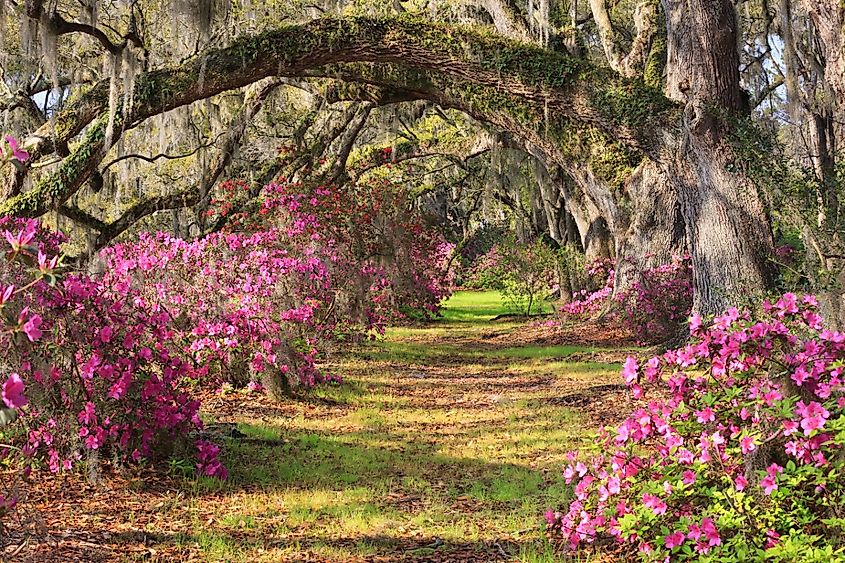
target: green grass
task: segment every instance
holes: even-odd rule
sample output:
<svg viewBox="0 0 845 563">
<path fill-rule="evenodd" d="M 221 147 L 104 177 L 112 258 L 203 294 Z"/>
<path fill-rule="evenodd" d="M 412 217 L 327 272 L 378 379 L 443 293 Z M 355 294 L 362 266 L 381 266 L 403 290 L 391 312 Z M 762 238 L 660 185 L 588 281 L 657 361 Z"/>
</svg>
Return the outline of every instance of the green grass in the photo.
<svg viewBox="0 0 845 563">
<path fill-rule="evenodd" d="M 447 322 L 476 323 L 486 323 L 496 316 L 510 313 L 501 297 L 500 293 L 496 291 L 456 291 L 443 305 L 443 320 Z"/>
<path fill-rule="evenodd" d="M 215 516 L 194 516 L 189 532 L 173 541 L 198 551 L 198 559 L 214 561 L 296 561 L 308 558 L 348 561 L 375 555 L 394 559 L 437 556 L 445 560 L 461 560 L 470 552 L 481 558 L 500 556 L 499 544 L 513 561 L 560 561 L 560 557 L 544 538 L 542 515 L 545 508 L 563 505 L 571 494 L 561 475 L 565 452 L 571 449 L 591 450 L 593 431 L 581 411 L 548 400 L 618 380 L 618 364 L 566 360 L 569 356 L 595 350 L 573 346 L 511 346 L 506 337 L 493 343 L 483 335 L 492 329 L 506 335 L 525 326 L 516 321 L 489 323 L 489 319 L 506 311 L 495 292 L 458 292 L 447 304 L 443 320 L 388 330 L 384 339 L 345 351 L 330 369 L 345 376 L 344 384 L 320 387 L 308 399 L 276 406 L 266 401 L 255 411 L 248 396 L 233 394 L 228 400 L 245 402 L 233 419 L 246 437 L 224 443 L 224 460 L 232 474 L 227 482 L 202 479 L 191 483 L 188 502 L 174 502 L 166 511 Z"/>
<path fill-rule="evenodd" d="M 509 315 L 515 313 L 508 306 L 499 291 L 456 291 L 443 305 L 443 320 L 452 323 L 456 322 L 467 323 L 483 324 L 500 315 Z M 538 304 L 532 305 L 532 316 L 542 313 L 547 313 L 551 311 L 551 305 L 546 302 L 540 302 L 538 310 Z"/>
</svg>

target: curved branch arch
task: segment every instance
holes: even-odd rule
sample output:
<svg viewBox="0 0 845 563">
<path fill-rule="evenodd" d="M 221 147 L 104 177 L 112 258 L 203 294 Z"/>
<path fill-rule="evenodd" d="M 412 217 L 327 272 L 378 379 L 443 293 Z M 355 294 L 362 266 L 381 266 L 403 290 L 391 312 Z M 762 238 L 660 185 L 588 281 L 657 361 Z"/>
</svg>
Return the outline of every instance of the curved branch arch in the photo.
<svg viewBox="0 0 845 563">
<path fill-rule="evenodd" d="M 152 116 L 233 89 L 243 87 L 269 76 L 303 76 L 336 63 L 393 63 L 407 73 L 369 73 L 368 83 L 387 86 L 402 86 L 434 101 L 453 99 L 478 116 L 522 136 L 530 134 L 531 141 L 551 149 L 560 143 L 555 137 L 564 121 L 595 127 L 632 148 L 657 156 L 662 140 L 661 132 L 679 119 L 679 107 L 638 81 L 626 79 L 577 59 L 472 28 L 442 24 L 401 16 L 379 17 L 326 18 L 299 25 L 290 25 L 258 35 L 244 36 L 229 47 L 208 52 L 183 67 L 149 71 L 137 79 L 133 107 L 115 117 L 115 143 L 120 129 L 130 128 Z M 70 105 L 55 119 L 54 144 L 64 144 L 88 127 L 82 143 L 64 161 L 58 171 L 38 183 L 34 189 L 0 204 L 0 215 L 38 216 L 69 199 L 91 174 L 104 153 L 108 82 L 102 81 Z M 38 130 L 29 144 L 36 159 L 44 154 L 37 139 L 45 139 L 45 132 Z M 496 119 L 490 119 L 493 106 L 500 110 Z"/>
<path fill-rule="evenodd" d="M 667 65 L 671 98 L 682 101 L 684 108 L 638 79 L 627 79 L 578 59 L 473 28 L 433 22 L 406 16 L 326 18 L 242 37 L 228 47 L 207 52 L 180 67 L 150 71 L 137 79 L 132 107 L 119 109 L 114 117 L 107 114 L 107 83 L 101 82 L 56 117 L 53 146 L 61 146 L 87 128 L 82 140 L 54 173 L 40 180 L 31 190 L 0 203 L 0 215 L 39 216 L 64 203 L 96 169 L 106 150 L 106 125 L 115 124 L 111 142 L 116 142 L 121 131 L 157 114 L 272 76 L 301 77 L 333 65 L 367 65 L 371 84 L 383 86 L 399 85 L 428 99 L 453 101 L 473 114 L 541 147 L 556 159 L 566 156 L 566 142 L 591 127 L 631 150 L 649 157 L 668 180 L 681 205 L 693 264 L 697 312 L 721 312 L 736 296 L 769 287 L 772 277 L 772 231 L 760 197 L 748 175 L 736 169 L 723 126 L 708 106 L 736 112 L 739 87 L 734 58 L 719 55 L 735 49 L 735 27 L 718 25 L 732 14 L 729 0 L 719 0 L 711 5 L 685 0 L 663 0 L 671 55 L 679 53 L 678 40 L 688 47 L 685 58 L 669 57 Z M 696 70 L 691 96 L 678 96 L 671 85 L 688 69 Z M 713 64 L 695 66 L 692 52 L 700 46 Z M 400 76 L 376 75 L 380 65 L 402 69 Z M 32 153 L 43 157 L 36 144 Z"/>
</svg>

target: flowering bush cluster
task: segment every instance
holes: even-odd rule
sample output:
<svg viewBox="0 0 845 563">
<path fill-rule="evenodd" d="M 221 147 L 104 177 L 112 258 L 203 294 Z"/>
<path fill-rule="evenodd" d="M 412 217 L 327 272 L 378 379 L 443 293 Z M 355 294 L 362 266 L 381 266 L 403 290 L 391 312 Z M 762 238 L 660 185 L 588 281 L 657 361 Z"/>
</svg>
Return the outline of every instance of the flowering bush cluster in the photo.
<svg viewBox="0 0 845 563">
<path fill-rule="evenodd" d="M 202 440 L 192 443 L 187 438 L 202 427 L 193 388 L 228 382 L 278 393 L 289 392 L 292 384 L 310 386 L 335 377 L 320 370 L 319 363 L 332 341 L 361 337 L 383 329 L 401 307 L 417 307 L 433 314 L 449 288 L 442 267 L 451 249 L 413 216 L 398 218 L 399 203 L 376 199 L 351 205 L 344 195 L 323 187 L 307 191 L 297 186 L 269 185 L 258 218 L 248 229 L 243 222 L 231 222 L 228 230 L 189 242 L 163 234 L 142 234 L 137 241 L 104 249 L 99 256 L 101 274 L 89 275 L 64 273 L 57 260 L 64 237 L 41 228 L 35 220 L 0 219 L 6 247 L 0 273 L 1 347 L 8 351 L 0 361 L 3 404 L 17 416 L 27 466 L 44 464 L 52 471 L 70 470 L 81 460 L 113 459 L 121 463 L 184 453 L 184 448 L 193 446 L 199 474 L 225 478 L 227 472 L 218 459 L 219 447 Z M 345 224 L 339 219 L 350 207 L 355 215 Z M 376 213 L 381 205 L 392 208 L 389 214 Z M 389 235 L 396 245 L 379 241 Z"/>
<path fill-rule="evenodd" d="M 693 293 L 691 263 L 688 255 L 668 263 L 645 270 L 627 291 L 621 293 L 615 297 L 621 305 L 621 323 L 642 343 L 656 343 L 665 342 L 677 336 L 680 328 L 689 316 L 692 304 Z"/>
<path fill-rule="evenodd" d="M 597 259 L 585 266 L 586 271 L 594 287 L 599 286 L 597 290 L 583 289 L 575 293 L 572 300 L 561 307 L 561 312 L 573 316 L 589 316 L 597 313 L 604 308 L 612 295 L 615 281 L 615 262 L 611 259 Z"/>
<path fill-rule="evenodd" d="M 750 312 L 731 309 L 705 327 L 697 316 L 691 322 L 692 342 L 642 363 L 629 357 L 622 373 L 635 398 L 644 400 L 647 388 L 656 394 L 614 430 L 603 430 L 596 444 L 602 453 L 588 461 L 578 461 L 573 453 L 564 477 L 574 485 L 574 500 L 562 511 L 546 513 L 550 528 L 562 536 L 572 549 L 600 541 L 613 542 L 644 560 L 807 560 L 828 561 L 845 557 L 842 538 L 845 527 L 845 448 L 845 334 L 823 329 L 814 297 L 785 294 L 775 304 L 766 303 L 756 319 Z"/>
<path fill-rule="evenodd" d="M 346 288 L 341 298 L 352 301 L 347 311 L 355 320 L 370 316 L 369 324 L 377 327 L 408 312 L 418 312 L 426 316 L 437 315 L 441 303 L 451 292 L 453 277 L 448 264 L 454 246 L 446 242 L 439 231 L 428 226 L 409 204 L 409 195 L 405 189 L 386 180 L 373 179 L 363 183 L 335 185 L 314 185 L 280 182 L 264 187 L 262 208 L 256 213 L 243 212 L 230 215 L 229 230 L 256 232 L 271 227 L 293 225 L 301 231 L 297 236 L 308 238 L 319 245 L 331 247 L 333 256 L 336 287 Z"/>
<path fill-rule="evenodd" d="M 0 274 L 3 316 L 6 322 L 1 344 L 5 352 L 2 369 L 9 373 L 3 386 L 4 405 L 17 409 L 26 431 L 22 452 L 32 464 L 43 460 L 52 472 L 70 468 L 88 452 L 106 452 L 116 459 L 135 460 L 150 456 L 201 425 L 197 413 L 199 404 L 183 390 L 182 381 L 198 374 L 171 339 L 171 320 L 163 309 L 142 302 L 131 288 L 112 288 L 99 277 L 69 275 L 57 280 L 58 246 L 64 239 L 58 234 L 43 230 L 36 221 L 4 218 L 0 223 L 8 247 Z"/>
<path fill-rule="evenodd" d="M 587 266 L 587 273 L 595 285 L 600 285 L 600 289 L 593 291 L 581 290 L 572 301 L 563 305 L 560 310 L 564 315 L 578 317 L 589 317 L 605 310 L 643 344 L 666 342 L 676 336 L 690 312 L 693 292 L 690 259 L 686 256 L 663 265 L 640 272 L 638 278 L 629 288 L 614 295 L 615 283 L 615 261 L 610 259 L 597 260 Z"/>
</svg>

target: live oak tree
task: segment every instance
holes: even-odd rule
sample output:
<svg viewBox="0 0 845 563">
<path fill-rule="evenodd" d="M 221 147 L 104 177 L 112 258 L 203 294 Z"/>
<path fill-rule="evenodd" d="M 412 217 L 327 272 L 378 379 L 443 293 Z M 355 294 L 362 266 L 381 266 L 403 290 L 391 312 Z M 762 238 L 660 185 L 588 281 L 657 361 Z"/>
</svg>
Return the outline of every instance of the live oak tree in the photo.
<svg viewBox="0 0 845 563">
<path fill-rule="evenodd" d="M 460 111 L 500 133 L 496 144 L 531 157 L 533 191 L 526 215 L 562 240 L 569 224 L 583 247 L 610 245 L 620 264 L 619 284 L 630 283 L 642 269 L 688 250 L 693 263 L 695 310 L 710 314 L 774 284 L 772 202 L 782 194 L 765 179 L 765 170 L 780 170 L 784 155 L 766 140 L 764 124 L 751 122 L 750 115 L 765 100 L 773 115 L 779 86 L 768 83 L 767 59 L 786 69 L 780 78 L 795 99 L 795 83 L 806 85 L 809 71 L 834 95 L 824 110 L 835 117 L 842 94 L 842 8 L 838 2 L 781 1 L 781 23 L 777 30 L 758 23 L 776 20 L 766 3 L 688 0 L 608 3 L 604 1 L 519 4 L 506 0 L 456 5 L 404 2 L 369 7 L 366 15 L 343 5 L 327 6 L 321 18 L 313 7 L 271 3 L 131 3 L 127 6 L 88 0 L 84 10 L 58 2 L 3 0 L 6 28 L 19 27 L 4 58 L 4 110 L 18 119 L 32 158 L 26 167 L 11 172 L 0 214 L 39 216 L 55 210 L 92 230 L 98 247 L 156 210 L 194 207 L 196 229 L 208 229 L 201 218 L 215 185 L 233 165 L 231 155 L 262 143 L 245 141 L 247 128 L 263 110 L 277 122 L 289 115 L 288 133 L 299 158 L 268 166 L 255 182 L 281 174 L 314 173 L 313 161 L 330 152 L 334 158 L 320 173 L 332 180 L 349 177 L 346 169 L 352 148 L 375 140 L 371 119 L 389 105 L 407 107 L 422 100 L 448 111 Z M 197 148 L 201 179 L 177 192 L 144 197 L 107 222 L 79 206 L 83 186 L 98 186 L 105 168 L 125 154 L 124 140 L 139 148 L 153 130 L 185 129 L 174 118 L 182 108 L 192 108 L 182 122 L 196 129 L 221 129 L 213 149 Z M 781 58 L 746 47 L 749 38 L 787 35 L 798 24 L 813 29 L 823 53 L 802 51 L 800 45 Z M 822 163 L 821 173 L 822 211 L 836 206 L 834 166 Z M 308 104 L 286 92 L 285 104 L 302 106 L 297 114 L 279 106 L 279 90 L 309 89 Z M 210 102 L 226 106 L 227 125 L 212 126 Z M 831 160 L 835 160 L 836 125 L 823 129 Z M 235 103 L 221 103 L 226 92 L 247 89 Z M 40 35 L 41 65 L 31 42 L 32 35 Z M 514 196 L 503 191 L 498 198 L 515 207 Z M 106 70 L 92 68 L 100 56 Z M 12 57 L 16 45 L 24 56 Z M 254 160 L 272 161 L 266 153 Z"/>
</svg>

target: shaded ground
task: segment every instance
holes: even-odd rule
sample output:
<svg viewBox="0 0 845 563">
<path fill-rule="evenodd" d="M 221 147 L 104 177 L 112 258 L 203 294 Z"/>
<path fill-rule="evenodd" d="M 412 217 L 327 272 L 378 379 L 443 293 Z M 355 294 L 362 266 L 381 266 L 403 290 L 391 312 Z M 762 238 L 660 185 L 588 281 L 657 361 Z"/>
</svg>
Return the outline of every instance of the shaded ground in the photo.
<svg viewBox="0 0 845 563">
<path fill-rule="evenodd" d="M 107 477 L 94 487 L 75 477 L 49 478 L 34 497 L 50 539 L 22 547 L 19 559 L 34 561 L 134 561 L 550 561 L 559 559 L 543 539 L 542 511 L 565 502 L 569 493 L 560 476 L 565 451 L 590 447 L 593 430 L 628 410 L 617 372 L 625 352 L 611 347 L 615 335 L 601 337 L 601 329 L 567 329 L 579 344 L 535 345 L 531 341 L 561 342 L 560 333 L 514 321 L 492 323 L 488 320 L 502 312 L 495 294 L 461 293 L 452 299 L 443 322 L 390 330 L 384 340 L 345 351 L 331 368 L 346 377 L 343 385 L 321 389 L 305 401 L 276 404 L 261 396 L 236 393 L 220 396 L 205 405 L 208 420 L 237 424 L 237 432 L 224 428 L 225 459 L 232 475 L 227 483 L 181 476 L 190 466 L 174 462 L 169 476 L 151 472 L 144 478 Z"/>
</svg>

